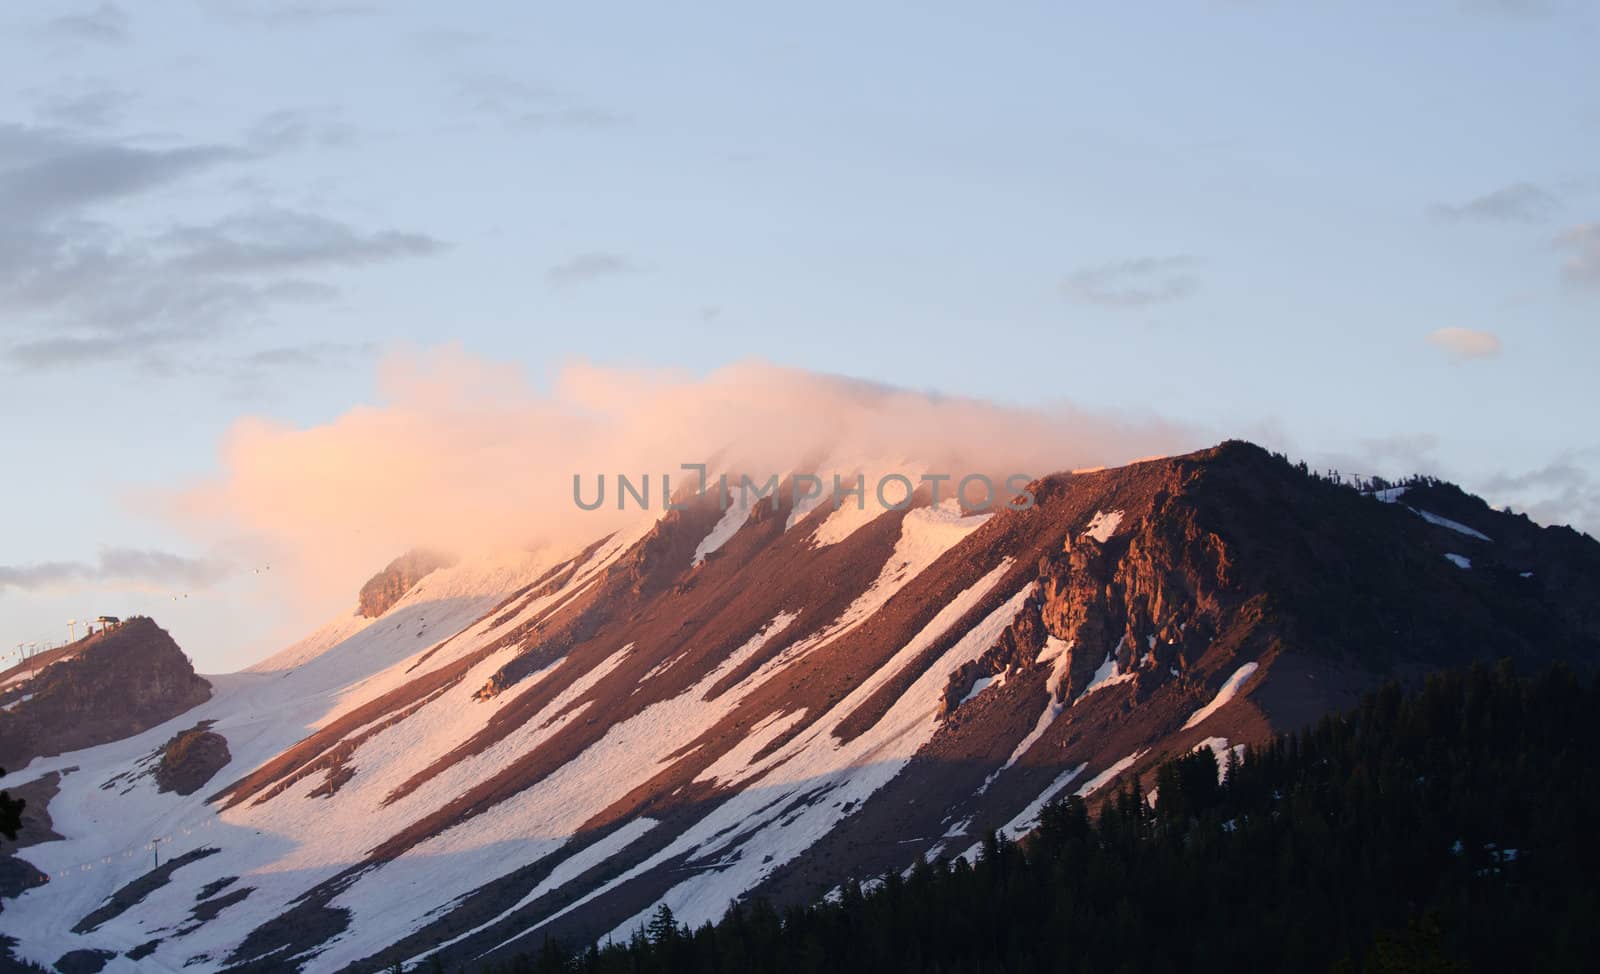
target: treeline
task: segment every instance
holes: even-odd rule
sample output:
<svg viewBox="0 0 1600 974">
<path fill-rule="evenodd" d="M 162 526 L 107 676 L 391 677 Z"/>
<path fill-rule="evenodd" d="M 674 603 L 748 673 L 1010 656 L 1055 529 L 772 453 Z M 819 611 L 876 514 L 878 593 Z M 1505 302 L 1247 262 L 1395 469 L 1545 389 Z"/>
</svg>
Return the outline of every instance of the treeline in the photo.
<svg viewBox="0 0 1600 974">
<path fill-rule="evenodd" d="M 1423 488 L 1443 485 L 1448 483 L 1434 476 L 1415 473 L 1394 481 L 1379 475 L 1366 476 L 1356 473 L 1344 472 L 1332 467 L 1325 470 L 1314 470 L 1304 461 L 1291 461 L 1285 453 L 1273 452 L 1272 457 L 1291 466 L 1301 474 L 1338 486 L 1348 487 L 1360 493 L 1371 493 L 1396 488 Z"/>
<path fill-rule="evenodd" d="M 1243 761 L 1221 770 L 1208 749 L 1165 763 L 1152 781 L 1131 781 L 1094 811 L 1075 798 L 1049 806 L 1038 829 L 1019 845 L 990 835 L 978 862 L 920 864 L 904 877 L 892 872 L 865 894 L 850 883 L 834 901 L 780 910 L 762 901 L 733 905 L 720 922 L 690 931 L 663 909 L 630 943 L 572 952 L 548 940 L 540 952 L 483 969 L 486 974 L 577 972 L 950 972 L 1323 970 L 1389 972 L 1592 970 L 1600 953 L 1600 781 L 1594 750 L 1600 684 L 1560 668 L 1523 680 L 1504 665 L 1436 675 L 1414 692 L 1388 685 L 1353 711 L 1248 751 Z"/>
</svg>

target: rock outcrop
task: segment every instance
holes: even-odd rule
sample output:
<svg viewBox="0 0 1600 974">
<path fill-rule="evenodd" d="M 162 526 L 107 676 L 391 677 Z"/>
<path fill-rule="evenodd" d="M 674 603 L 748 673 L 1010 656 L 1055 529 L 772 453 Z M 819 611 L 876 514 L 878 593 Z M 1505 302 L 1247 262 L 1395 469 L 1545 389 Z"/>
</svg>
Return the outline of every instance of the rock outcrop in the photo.
<svg viewBox="0 0 1600 974">
<path fill-rule="evenodd" d="M 174 736 L 162 748 L 160 758 L 154 772 L 159 791 L 189 795 L 199 790 L 220 770 L 228 764 L 231 758 L 226 739 L 221 735 L 210 730 L 211 722 L 207 721 Z"/>
<path fill-rule="evenodd" d="M 1205 657 L 1252 659 L 1282 647 L 1381 673 L 1400 663 L 1429 666 L 1466 663 L 1487 644 L 1499 654 L 1535 664 L 1554 658 L 1588 657 L 1600 639 L 1600 585 L 1574 566 L 1594 561 L 1595 542 L 1565 528 L 1541 528 L 1525 518 L 1497 511 L 1451 485 L 1431 481 L 1382 498 L 1310 476 L 1255 446 L 1234 442 L 1188 457 L 1153 463 L 1125 489 L 1115 531 L 1096 534 L 1094 524 L 1112 512 L 1101 510 L 1069 530 L 1061 547 L 1038 560 L 1038 590 L 993 648 L 952 674 L 943 695 L 946 714 L 982 679 L 1034 665 L 1049 637 L 1066 643 L 1064 673 L 1056 685 L 1057 703 L 1070 703 L 1088 688 L 1098 673 L 1135 679 L 1139 697 L 1168 681 L 1182 678 Z M 1463 521 L 1494 531 L 1491 539 Z"/>
<path fill-rule="evenodd" d="M 117 627 L 86 637 L 69 657 L 44 667 L 22 686 L 19 698 L 0 714 L 0 765 L 19 772 L 35 757 L 58 754 L 131 736 L 166 721 L 210 698 L 211 684 L 196 674 L 190 661 L 167 632 L 147 617 L 134 617 Z"/>
<path fill-rule="evenodd" d="M 629 933 L 663 901 L 691 926 L 718 918 L 732 897 L 784 906 L 941 857 L 977 858 L 990 831 L 1026 835 L 1048 801 L 1075 794 L 1098 807 L 1108 796 L 1145 794 L 1154 768 L 1203 746 L 1222 759 L 1283 730 L 1306 727 L 1382 682 L 1481 659 L 1600 667 L 1600 543 L 1562 528 L 1541 528 L 1430 480 L 1377 490 L 1340 485 L 1249 444 L 1231 443 L 1189 455 L 1042 477 L 1029 486 L 1038 503 L 980 518 L 920 506 L 866 518 L 782 506 L 728 519 L 714 497 L 632 524 L 555 564 L 529 562 L 516 576 L 476 563 L 451 572 L 449 600 L 468 599 L 423 645 L 408 620 L 446 587 L 402 565 L 373 588 L 386 599 L 411 591 L 379 624 L 364 626 L 295 670 L 248 674 L 234 706 L 213 706 L 214 728 L 180 719 L 153 736 L 204 752 L 206 732 L 221 732 L 253 758 L 189 796 L 154 796 L 158 740 L 128 768 L 126 747 L 81 756 L 93 774 L 61 774 L 58 806 L 97 830 L 51 857 L 69 863 L 150 841 L 148 819 L 122 815 L 130 797 L 176 810 L 172 823 L 224 826 L 162 849 L 161 875 L 136 854 L 96 891 L 48 882 L 6 902 L 8 924 L 32 932 L 28 956 L 50 960 L 73 948 L 104 948 L 172 969 L 379 971 L 436 960 L 450 968 L 502 963 L 545 936 L 579 943 Z M 55 937 L 48 924 L 83 915 L 83 933 Z M 205 956 L 190 930 L 212 915 Z"/>
<path fill-rule="evenodd" d="M 440 568 L 447 567 L 455 563 L 455 558 L 441 553 L 420 549 L 413 549 L 395 559 L 362 586 L 358 600 L 358 613 L 365 618 L 377 618 L 390 608 L 427 575 Z"/>
</svg>

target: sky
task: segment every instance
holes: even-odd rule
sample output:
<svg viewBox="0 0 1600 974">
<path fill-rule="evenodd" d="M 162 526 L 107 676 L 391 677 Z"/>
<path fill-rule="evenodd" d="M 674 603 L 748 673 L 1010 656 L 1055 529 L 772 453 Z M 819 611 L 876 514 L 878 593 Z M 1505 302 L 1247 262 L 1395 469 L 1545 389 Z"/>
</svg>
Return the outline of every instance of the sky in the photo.
<svg viewBox="0 0 1600 974">
<path fill-rule="evenodd" d="M 0 567 L 0 649 L 65 638 L 67 618 L 150 611 L 209 673 L 243 666 L 308 626 L 303 552 L 273 569 L 261 509 L 236 506 L 267 482 L 361 509 L 372 480 L 325 488 L 298 448 L 344 455 L 372 421 L 404 452 L 413 437 L 386 420 L 409 416 L 444 445 L 454 439 L 429 409 L 484 423 L 514 417 L 559 440 L 574 409 L 597 407 L 573 385 L 690 388 L 702 408 L 750 373 L 862 381 L 872 388 L 1080 425 L 1108 462 L 1240 436 L 1349 472 L 1439 474 L 1542 520 L 1600 533 L 1600 69 L 1600 10 L 1583 0 L 1459 0 L 1311 5 L 1246 0 L 1149 5 L 818 3 L 755 10 L 746 4 L 222 2 L 29 2 L 0 8 Z M 317 609 L 344 602 L 383 560 L 325 579 Z M 369 461 L 391 484 L 407 466 Z M 276 462 L 275 481 L 240 482 Z"/>
</svg>

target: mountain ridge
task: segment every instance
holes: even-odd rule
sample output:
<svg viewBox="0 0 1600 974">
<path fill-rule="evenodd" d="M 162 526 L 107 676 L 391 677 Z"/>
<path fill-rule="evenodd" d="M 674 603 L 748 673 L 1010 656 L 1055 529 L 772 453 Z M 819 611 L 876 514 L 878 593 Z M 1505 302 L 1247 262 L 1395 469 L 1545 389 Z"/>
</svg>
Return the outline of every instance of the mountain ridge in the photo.
<svg viewBox="0 0 1600 974">
<path fill-rule="evenodd" d="M 1233 441 L 1193 454 L 1035 480 L 1033 509 L 980 513 L 928 501 L 829 530 L 830 504 L 791 519 L 792 480 L 725 532 L 726 510 L 714 495 L 601 539 L 567 558 L 532 558 L 494 571 L 467 563 L 430 572 L 381 616 L 226 689 L 232 696 L 100 753 L 107 772 L 146 737 L 166 739 L 206 718 L 234 755 L 194 800 L 136 792 L 142 808 L 207 824 L 213 854 L 179 869 L 184 889 L 235 876 L 252 892 L 153 948 L 153 956 L 214 969 L 374 970 L 436 954 L 450 964 L 507 957 L 543 937 L 623 936 L 660 902 L 690 923 L 716 918 L 735 896 L 805 903 L 839 885 L 930 857 L 972 855 L 987 828 L 1023 835 L 1052 796 L 1100 791 L 1202 743 L 1217 750 L 1260 741 L 1347 705 L 1384 678 L 1492 656 L 1595 664 L 1600 644 L 1588 599 L 1600 574 L 1600 544 L 1462 501 L 1431 483 L 1366 495 L 1313 476 L 1255 446 Z M 88 937 L 43 926 L 29 957 L 100 945 L 126 951 L 151 939 L 125 924 L 159 924 L 178 908 L 177 889 L 152 895 Z M 88 914 L 99 899 L 42 887 L 11 907 Z M 71 857 L 32 846 L 43 871 Z M 73 844 L 89 823 L 59 822 Z"/>
</svg>

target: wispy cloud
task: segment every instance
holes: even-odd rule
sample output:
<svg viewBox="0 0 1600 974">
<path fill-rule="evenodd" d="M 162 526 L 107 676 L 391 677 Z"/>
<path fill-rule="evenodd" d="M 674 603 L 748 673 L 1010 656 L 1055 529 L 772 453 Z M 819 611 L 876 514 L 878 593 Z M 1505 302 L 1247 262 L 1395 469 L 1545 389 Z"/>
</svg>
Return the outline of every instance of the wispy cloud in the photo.
<svg viewBox="0 0 1600 974">
<path fill-rule="evenodd" d="M 1452 360 L 1459 362 L 1496 357 L 1502 352 L 1502 344 L 1499 338 L 1491 332 L 1458 327 L 1444 327 L 1431 332 L 1426 338 L 1429 343 L 1447 353 Z"/>
<path fill-rule="evenodd" d="M 345 146 L 356 139 L 356 128 L 340 118 L 336 111 L 303 108 L 281 110 L 270 113 L 252 127 L 248 136 L 248 143 L 259 152 L 271 153 L 304 148 Z"/>
<path fill-rule="evenodd" d="M 1200 283 L 1194 272 L 1201 262 L 1199 258 L 1185 255 L 1138 257 L 1074 271 L 1068 275 L 1063 285 L 1064 293 L 1071 298 L 1090 303 L 1116 307 L 1138 307 L 1181 300 L 1199 291 Z"/>
<path fill-rule="evenodd" d="M 612 511 L 572 517 L 572 474 L 623 469 L 669 470 L 708 455 L 736 469 L 784 471 L 809 458 L 904 457 L 959 478 L 970 470 L 992 472 L 998 485 L 1009 473 L 1095 466 L 1198 444 L 1196 434 L 1155 420 L 1124 420 L 1058 404 L 1048 410 L 1025 410 L 754 363 L 728 367 L 702 379 L 667 370 L 567 366 L 541 388 L 528 384 L 519 367 L 469 358 L 457 348 L 392 357 L 379 366 L 378 399 L 323 425 L 300 429 L 257 418 L 241 420 L 223 441 L 216 479 L 147 499 L 150 509 L 164 511 L 198 539 L 263 552 L 279 577 L 299 579 L 315 616 L 398 549 L 435 544 L 454 551 L 529 539 L 564 545 L 608 532 L 635 515 Z"/>
<path fill-rule="evenodd" d="M 1464 221 L 1534 223 L 1549 219 L 1559 210 L 1560 202 L 1555 196 L 1532 183 L 1518 182 L 1458 204 L 1436 204 L 1429 210 L 1436 219 L 1453 222 Z"/>
<path fill-rule="evenodd" d="M 131 143 L 77 136 L 46 128 L 0 123 L 0 209 L 12 226 L 34 224 L 99 204 L 147 191 L 209 167 L 244 157 L 238 148 L 212 144 L 194 144 L 157 148 Z"/>
<path fill-rule="evenodd" d="M 424 234 L 393 229 L 365 229 L 322 214 L 293 210 L 256 208 L 161 229 L 124 221 L 125 204 L 155 192 L 170 190 L 225 167 L 247 165 L 263 157 L 263 149 L 215 144 L 150 144 L 64 129 L 0 123 L 0 268 L 0 359 L 32 369 L 127 361 L 157 370 L 173 370 L 176 351 L 256 321 L 277 306 L 331 301 L 339 292 L 327 278 L 332 272 L 437 253 L 444 243 Z"/>
<path fill-rule="evenodd" d="M 501 75 L 472 75 L 456 79 L 457 98 L 465 110 L 491 118 L 498 124 L 523 129 L 586 129 L 613 126 L 626 121 L 625 117 L 617 113 L 581 102 L 568 93 Z"/>
<path fill-rule="evenodd" d="M 258 274 L 325 266 L 358 266 L 397 258 L 427 256 L 444 249 L 443 243 L 426 235 L 396 231 L 363 232 L 345 223 L 312 214 L 285 210 L 266 210 L 232 216 L 208 225 L 176 227 L 163 240 L 175 249 L 174 264 L 185 270 L 224 274 Z"/>
<path fill-rule="evenodd" d="M 129 17 L 116 3 L 102 2 L 96 6 L 69 13 L 58 15 L 47 22 L 46 27 L 52 33 L 75 40 L 105 43 L 119 43 L 125 41 L 129 34 Z"/>
<path fill-rule="evenodd" d="M 374 357 L 379 350 L 375 343 L 308 342 L 296 345 L 282 345 L 257 350 L 240 357 L 239 364 L 250 369 L 274 369 L 289 368 L 298 369 L 351 364 L 359 360 Z"/>
<path fill-rule="evenodd" d="M 561 288 L 605 277 L 638 273 L 644 269 L 625 256 L 614 253 L 596 251 L 577 255 L 562 263 L 549 268 L 546 272 L 546 280 L 553 287 Z"/>
<path fill-rule="evenodd" d="M 8 589 L 27 591 L 45 589 L 117 586 L 137 588 L 167 588 L 202 589 L 220 582 L 234 572 L 233 566 L 225 560 L 210 558 L 192 558 L 160 550 L 108 547 L 101 549 L 97 561 L 92 563 L 72 561 L 35 563 L 23 565 L 0 565 L 0 595 Z"/>
<path fill-rule="evenodd" d="M 73 84 L 62 84 L 49 89 L 33 88 L 23 93 L 32 101 L 36 117 L 45 123 L 76 129 L 101 129 L 110 127 L 120 121 L 131 98 L 128 93 L 101 82 L 78 82 Z"/>
<path fill-rule="evenodd" d="M 1570 227 L 1557 236 L 1555 244 L 1569 255 L 1562 265 L 1562 277 L 1569 286 L 1583 288 L 1600 288 L 1600 222 L 1589 222 Z"/>
<path fill-rule="evenodd" d="M 1499 501 L 1503 499 L 1524 510 L 1538 522 L 1548 524 L 1566 524 L 1600 537 L 1600 479 L 1595 472 L 1600 462 L 1600 447 L 1565 452 L 1538 469 L 1521 472 L 1504 472 L 1488 478 L 1483 485 L 1483 492 Z"/>
<path fill-rule="evenodd" d="M 297 27 L 310 26 L 332 19 L 367 17 L 380 13 L 380 4 L 361 2 L 337 2 L 333 0 L 220 0 L 213 0 L 211 6 L 219 14 L 234 21 L 270 27 Z"/>
<path fill-rule="evenodd" d="M 1379 474 L 1391 478 L 1426 472 L 1452 480 L 1496 506 L 1509 505 L 1543 525 L 1565 524 L 1600 538 L 1600 446 L 1565 450 L 1546 463 L 1535 468 L 1493 471 L 1453 469 L 1438 453 L 1444 439 L 1432 433 L 1402 433 L 1360 440 L 1353 450 L 1316 451 L 1308 458 L 1316 469 L 1330 468 L 1361 475 Z M 1287 438 L 1275 430 L 1263 438 L 1282 444 Z"/>
</svg>

